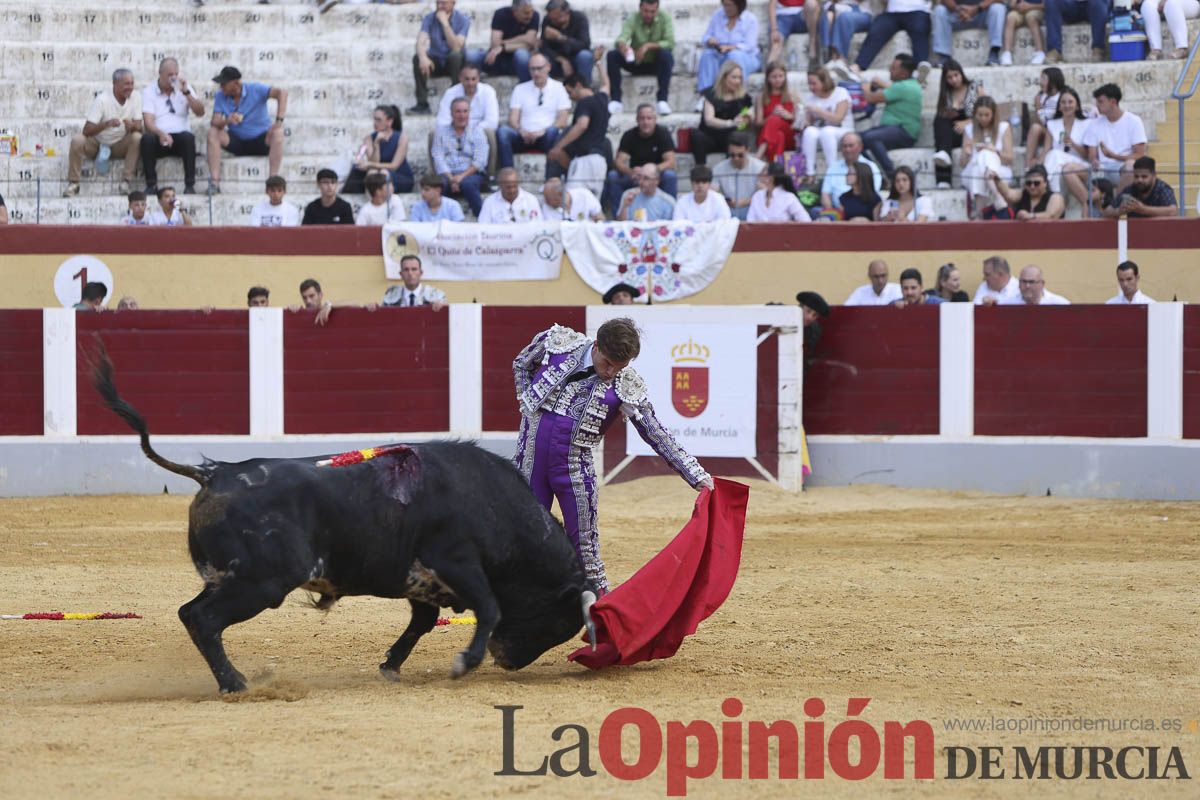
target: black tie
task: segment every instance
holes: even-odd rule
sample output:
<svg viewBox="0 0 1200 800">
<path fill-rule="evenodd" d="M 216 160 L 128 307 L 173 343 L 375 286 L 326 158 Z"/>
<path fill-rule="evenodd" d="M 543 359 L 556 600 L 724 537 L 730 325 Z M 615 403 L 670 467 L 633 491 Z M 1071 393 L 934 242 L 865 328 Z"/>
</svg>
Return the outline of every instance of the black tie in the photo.
<svg viewBox="0 0 1200 800">
<path fill-rule="evenodd" d="M 411 292 L 409 294 L 409 303 L 410 307 L 415 306 L 415 293 Z"/>
<path fill-rule="evenodd" d="M 596 371 L 594 365 L 593 366 L 589 366 L 584 370 L 571 375 L 566 382 L 571 383 L 578 381 L 583 380 L 595 375 Z"/>
</svg>

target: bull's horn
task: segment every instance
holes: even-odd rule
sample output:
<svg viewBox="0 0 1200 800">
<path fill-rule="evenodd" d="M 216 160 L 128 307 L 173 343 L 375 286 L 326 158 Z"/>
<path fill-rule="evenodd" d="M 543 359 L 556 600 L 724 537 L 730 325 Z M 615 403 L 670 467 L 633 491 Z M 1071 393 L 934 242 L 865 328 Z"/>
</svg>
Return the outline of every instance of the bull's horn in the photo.
<svg viewBox="0 0 1200 800">
<path fill-rule="evenodd" d="M 597 651 L 597 640 L 596 627 L 590 613 L 592 605 L 597 601 L 596 595 L 591 590 L 585 590 L 581 595 L 581 601 L 582 611 L 592 651 Z"/>
</svg>

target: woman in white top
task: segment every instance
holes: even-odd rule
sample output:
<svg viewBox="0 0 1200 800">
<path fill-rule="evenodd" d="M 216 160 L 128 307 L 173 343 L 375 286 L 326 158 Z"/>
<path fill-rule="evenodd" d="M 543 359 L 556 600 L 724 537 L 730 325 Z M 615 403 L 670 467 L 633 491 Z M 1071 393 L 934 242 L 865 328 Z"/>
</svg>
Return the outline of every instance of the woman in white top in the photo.
<svg viewBox="0 0 1200 800">
<path fill-rule="evenodd" d="M 896 169 L 889 195 L 882 203 L 879 210 L 879 220 L 893 222 L 905 221 L 910 222 L 926 222 L 935 218 L 932 202 L 930 198 L 920 196 L 916 189 L 914 172 L 909 166 L 901 166 Z"/>
<path fill-rule="evenodd" d="M 1012 176 L 1013 146 L 1009 122 L 999 120 L 995 100 L 986 96 L 977 99 L 971 123 L 965 127 L 961 160 L 962 168 L 961 175 L 962 185 L 968 192 L 969 199 L 973 201 L 975 210 L 974 218 L 979 218 L 979 212 L 989 206 L 999 210 L 1008 204 L 988 177 L 989 172 L 998 175 L 1004 180 L 1010 180 Z"/>
<path fill-rule="evenodd" d="M 816 159 L 818 142 L 823 150 L 826 170 L 838 159 L 840 138 L 846 133 L 854 131 L 854 121 L 850 110 L 851 99 L 847 90 L 837 85 L 824 67 L 808 69 L 807 80 L 810 93 L 804 100 L 803 112 L 798 121 L 798 125 L 803 126 L 801 145 L 805 160 L 805 176 L 816 175 Z"/>
<path fill-rule="evenodd" d="M 1040 156 L 1036 155 L 1030 164 L 1042 163 L 1048 172 L 1051 189 L 1060 194 L 1064 186 L 1083 208 L 1087 207 L 1086 174 L 1088 170 L 1087 149 L 1083 144 L 1084 136 L 1090 122 L 1085 116 L 1080 106 L 1080 99 L 1074 89 L 1068 87 L 1061 92 L 1056 116 L 1048 121 L 1035 147 L 1044 147 Z"/>
<path fill-rule="evenodd" d="M 1048 67 L 1042 70 L 1039 79 L 1039 92 L 1035 97 L 1031 107 L 1037 118 L 1031 117 L 1026 142 L 1026 153 L 1034 152 L 1036 141 L 1044 132 L 1046 122 L 1055 116 L 1059 97 L 1065 86 L 1065 77 L 1061 69 L 1057 67 Z"/>
<path fill-rule="evenodd" d="M 1188 40 L 1187 19 L 1193 19 L 1200 16 L 1200 0 L 1143 0 L 1139 7 L 1150 49 L 1147 59 L 1153 61 L 1162 59 L 1162 40 L 1161 17 L 1165 17 L 1173 40 L 1176 47 L 1172 54 L 1172 59 L 1183 59 L 1187 56 Z"/>
<path fill-rule="evenodd" d="M 796 196 L 793 184 L 783 165 L 773 162 L 766 167 L 760 175 L 758 181 L 759 188 L 752 197 L 747 217 L 747 222 L 811 222 L 811 217 Z"/>
</svg>

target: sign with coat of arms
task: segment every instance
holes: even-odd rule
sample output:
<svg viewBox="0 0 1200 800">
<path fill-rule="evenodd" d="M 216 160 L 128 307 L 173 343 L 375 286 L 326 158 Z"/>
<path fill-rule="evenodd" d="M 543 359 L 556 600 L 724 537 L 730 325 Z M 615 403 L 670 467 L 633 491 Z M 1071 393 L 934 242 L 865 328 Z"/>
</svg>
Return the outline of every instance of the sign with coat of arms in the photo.
<svg viewBox="0 0 1200 800">
<path fill-rule="evenodd" d="M 757 333 L 755 324 L 661 324 L 639 319 L 642 329 L 641 352 L 634 365 L 647 383 L 649 396 L 657 417 L 687 451 L 698 457 L 756 457 L 757 361 Z M 632 455 L 652 455 L 652 451 L 630 423 L 627 433 L 627 452 Z"/>
</svg>

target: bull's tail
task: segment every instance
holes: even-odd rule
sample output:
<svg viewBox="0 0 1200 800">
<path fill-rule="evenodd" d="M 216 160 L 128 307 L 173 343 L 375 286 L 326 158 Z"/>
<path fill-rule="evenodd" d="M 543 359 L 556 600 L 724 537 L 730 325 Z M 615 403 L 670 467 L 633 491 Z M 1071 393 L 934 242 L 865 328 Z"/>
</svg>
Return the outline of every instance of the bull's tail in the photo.
<svg viewBox="0 0 1200 800">
<path fill-rule="evenodd" d="M 171 472 L 190 478 L 204 487 L 209 483 L 210 472 L 206 465 L 200 467 L 175 463 L 162 457 L 151 446 L 145 421 L 138 411 L 118 394 L 113 378 L 113 366 L 102 341 L 97 335 L 96 340 L 97 346 L 95 358 L 91 360 L 93 386 L 104 400 L 105 405 L 125 421 L 140 437 L 141 448 L 148 459 L 159 466 Z"/>
</svg>

